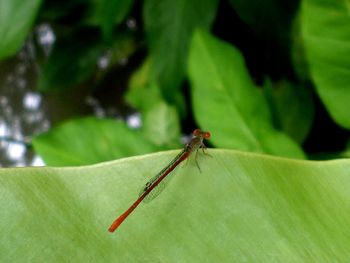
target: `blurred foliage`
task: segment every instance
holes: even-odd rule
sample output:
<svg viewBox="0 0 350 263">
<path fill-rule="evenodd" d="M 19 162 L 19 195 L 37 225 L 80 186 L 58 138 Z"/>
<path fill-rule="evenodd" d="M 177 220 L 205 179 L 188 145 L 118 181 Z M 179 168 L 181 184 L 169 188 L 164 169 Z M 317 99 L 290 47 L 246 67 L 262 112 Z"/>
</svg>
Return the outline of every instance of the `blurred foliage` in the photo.
<svg viewBox="0 0 350 263">
<path fill-rule="evenodd" d="M 350 26 L 349 5 L 349 1 L 325 1 L 309 0 L 303 2 L 301 8 L 302 30 L 301 32 L 304 42 L 308 63 L 310 67 L 311 78 L 314 82 L 318 94 L 328 110 L 335 122 L 345 128 L 350 129 L 350 122 L 348 106 L 347 104 L 350 100 L 350 88 L 349 90 L 350 76 L 349 72 L 350 64 L 349 56 L 350 52 Z"/>
<path fill-rule="evenodd" d="M 288 1 L 196 0 L 187 1 L 157 0 L 134 1 L 130 0 L 111 0 L 33 1 L 30 6 L 12 1 L 0 0 L 1 12 L 0 31 L 4 37 L 0 47 L 0 58 L 6 58 L 18 52 L 23 41 L 40 24 L 47 23 L 52 27 L 56 38 L 53 48 L 47 57 L 40 57 L 40 71 L 37 88 L 42 92 L 67 94 L 77 92 L 75 88 L 85 83 L 90 94 L 100 90 L 117 89 L 123 102 L 140 113 L 142 123 L 139 129 L 129 129 L 123 121 L 113 125 L 90 118 L 73 120 L 61 125 L 34 139 L 35 150 L 50 164 L 61 165 L 85 164 L 157 150 L 180 147 L 180 135 L 196 127 L 211 131 L 213 135 L 211 142 L 213 147 L 229 148 L 295 158 L 310 156 L 303 144 L 316 136 L 315 114 L 325 107 L 333 121 L 343 128 L 350 129 L 350 114 L 346 105 L 350 98 L 349 80 L 350 47 L 348 6 L 346 0 L 337 1 L 317 0 Z M 128 150 L 124 145 L 131 140 L 141 140 L 140 149 Z M 115 150 L 107 149 L 103 154 L 99 144 L 106 139 Z M 95 157 L 86 155 L 79 145 L 89 145 Z M 346 145 L 345 139 L 337 150 L 340 157 Z M 59 158 L 60 153 L 64 152 L 77 158 Z M 103 57 L 108 62 L 102 67 L 99 63 Z M 125 60 L 127 64 L 127 72 L 122 70 Z M 91 136 L 81 136 L 82 129 Z M 74 142 L 60 138 L 60 133 Z"/>
<path fill-rule="evenodd" d="M 56 128 L 51 132 L 37 136 L 33 141 L 34 148 L 42 154 L 45 162 L 55 166 L 91 164 L 119 158 L 126 156 L 131 156 L 156 151 L 157 148 L 143 138 L 141 132 L 131 132 L 130 128 L 126 127 L 124 123 L 106 119 L 103 120 L 94 118 L 75 119 L 74 120 Z M 118 136 L 115 136 L 115 131 L 118 131 Z"/>
<path fill-rule="evenodd" d="M 25 39 L 28 35 L 32 29 L 32 27 L 42 1 L 40 0 L 27 1 L 15 0 L 11 1 L 7 0 L 0 0 L 0 35 L 1 39 L 0 44 L 0 59 L 7 57 L 16 53 L 21 47 Z"/>
</svg>

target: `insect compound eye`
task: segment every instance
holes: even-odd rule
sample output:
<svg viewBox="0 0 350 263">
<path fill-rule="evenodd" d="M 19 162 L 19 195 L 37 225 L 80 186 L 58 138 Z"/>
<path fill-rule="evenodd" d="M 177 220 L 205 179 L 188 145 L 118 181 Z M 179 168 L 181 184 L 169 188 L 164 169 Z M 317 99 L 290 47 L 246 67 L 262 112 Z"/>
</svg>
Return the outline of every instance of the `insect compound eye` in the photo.
<svg viewBox="0 0 350 263">
<path fill-rule="evenodd" d="M 198 136 L 202 133 L 200 129 L 196 129 L 191 133 L 195 136 Z"/>
<path fill-rule="evenodd" d="M 209 139 L 211 137 L 211 133 L 209 132 L 204 132 L 199 129 L 195 129 L 192 134 L 194 134 L 192 135 L 197 137 L 201 136 L 202 138 Z"/>
<path fill-rule="evenodd" d="M 209 132 L 203 132 L 203 136 L 205 139 L 209 139 L 211 137 L 211 133 Z"/>
</svg>

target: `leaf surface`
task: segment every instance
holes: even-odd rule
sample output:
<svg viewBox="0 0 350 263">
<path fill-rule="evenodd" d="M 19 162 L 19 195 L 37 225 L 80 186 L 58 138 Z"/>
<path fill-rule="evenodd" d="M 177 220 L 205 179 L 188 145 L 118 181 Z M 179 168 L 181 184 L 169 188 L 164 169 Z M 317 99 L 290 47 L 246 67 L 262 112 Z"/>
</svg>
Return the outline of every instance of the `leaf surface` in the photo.
<svg viewBox="0 0 350 263">
<path fill-rule="evenodd" d="M 238 149 L 248 151 L 260 152 L 284 156 L 299 158 L 303 158 L 304 154 L 299 146 L 285 134 L 274 128 L 271 114 L 266 100 L 261 89 L 254 84 L 245 65 L 244 60 L 240 52 L 232 46 L 202 31 L 197 31 L 193 39 L 189 59 L 189 75 L 192 86 L 192 98 L 195 117 L 200 126 L 216 135 L 212 140 L 213 144 L 218 147 L 225 147 Z"/>
<path fill-rule="evenodd" d="M 191 0 L 193 1 L 181 0 L 176 1 L 170 0 L 159 1 L 157 0 L 146 0 L 144 3 L 144 19 L 148 42 L 152 59 L 151 68 L 151 74 L 154 80 L 156 80 L 163 92 L 163 94 L 168 102 L 175 102 L 178 89 L 183 79 L 186 67 L 186 61 L 188 53 L 189 44 L 195 28 L 203 28 L 208 29 L 213 21 L 215 16 L 218 3 L 218 0 Z"/>
<path fill-rule="evenodd" d="M 348 104 L 350 100 L 350 91 L 349 87 L 350 79 L 350 14 L 349 1 L 345 0 L 333 1 L 328 0 L 324 1 L 310 0 L 302 1 L 301 17 L 302 21 L 302 34 L 311 75 L 319 95 L 333 119 L 340 125 L 350 130 L 350 117 L 348 108 Z"/>
<path fill-rule="evenodd" d="M 0 0 L 0 35 L 1 39 L 0 44 L 0 59 L 10 56 L 16 53 L 21 47 L 31 28 L 42 0 L 25 1 L 17 0 Z"/>
<path fill-rule="evenodd" d="M 130 158 L 90 166 L 58 168 L 51 167 L 0 169 L 0 203 L 2 210 L 0 221 L 0 262 L 26 262 L 30 260 L 40 262 L 232 262 L 288 262 L 346 262 L 350 255 L 350 217 L 350 193 L 349 160 L 339 160 L 324 162 L 301 161 L 226 150 L 209 150 L 212 157 L 199 154 L 198 159 L 202 172 L 198 171 L 193 159 L 177 168 L 173 179 L 162 193 L 149 204 L 141 204 L 114 234 L 110 234 L 107 230 L 112 221 L 126 209 L 137 197 L 140 187 L 179 152 L 174 151 Z"/>
<path fill-rule="evenodd" d="M 89 117 L 67 122 L 53 129 L 46 133 L 39 135 L 33 139 L 33 144 L 35 151 L 41 155 L 47 165 L 62 166 L 91 164 L 123 157 L 147 153 L 158 149 L 139 132 L 131 130 L 123 122 L 110 119 L 100 119 Z"/>
</svg>

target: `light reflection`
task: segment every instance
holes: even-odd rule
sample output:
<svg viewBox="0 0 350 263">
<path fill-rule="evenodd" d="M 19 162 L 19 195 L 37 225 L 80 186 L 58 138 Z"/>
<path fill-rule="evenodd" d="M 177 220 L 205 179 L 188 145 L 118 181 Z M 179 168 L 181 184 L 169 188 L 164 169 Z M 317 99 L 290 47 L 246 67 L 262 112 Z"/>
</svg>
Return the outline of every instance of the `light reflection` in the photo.
<svg viewBox="0 0 350 263">
<path fill-rule="evenodd" d="M 38 109 L 41 103 L 42 99 L 40 95 L 36 93 L 32 92 L 27 92 L 29 93 L 26 93 L 23 99 L 23 103 L 24 107 L 30 110 L 34 110 Z"/>
<path fill-rule="evenodd" d="M 6 106 L 8 103 L 8 99 L 4 96 L 0 96 L 0 106 Z"/>
<path fill-rule="evenodd" d="M 53 45 L 56 40 L 56 37 L 52 28 L 49 24 L 42 24 L 37 27 L 37 35 L 38 41 L 42 46 L 43 49 L 47 56 L 50 52 L 51 52 Z"/>
<path fill-rule="evenodd" d="M 50 126 L 50 122 L 44 108 L 44 99 L 39 93 L 32 90 L 34 84 L 37 72 L 37 45 L 35 48 L 32 39 L 25 43 L 22 49 L 13 60 L 13 63 L 8 63 L 8 69 L 5 76 L 0 75 L 0 85 L 1 89 L 0 100 L 0 166 L 24 166 L 33 163 L 36 165 L 44 164 L 40 159 L 34 160 L 34 151 L 32 147 L 29 147 L 32 136 L 39 133 L 47 130 Z M 41 47 L 45 52 L 52 48 L 55 38 L 53 30 L 47 24 L 42 27 L 36 29 L 36 36 Z"/>
<path fill-rule="evenodd" d="M 3 122 L 1 120 L 0 125 L 0 137 L 4 137 L 7 136 L 9 131 L 8 130 L 7 125 Z"/>
<path fill-rule="evenodd" d="M 14 161 L 18 161 L 22 159 L 24 155 L 26 150 L 26 146 L 22 144 L 18 143 L 9 143 L 8 147 L 7 148 L 7 154 L 9 158 L 10 159 Z"/>
<path fill-rule="evenodd" d="M 126 24 L 129 29 L 134 30 L 137 28 L 137 24 L 135 19 L 134 18 L 131 18 L 127 19 L 127 20 Z"/>
<path fill-rule="evenodd" d="M 97 62 L 98 66 L 100 69 L 104 69 L 107 68 L 110 62 L 111 58 L 111 52 L 106 52 L 105 54 L 99 57 Z"/>
<path fill-rule="evenodd" d="M 127 125 L 132 128 L 140 128 L 142 124 L 141 117 L 139 113 L 135 113 L 130 115 L 126 118 Z"/>
<path fill-rule="evenodd" d="M 40 156 L 36 155 L 33 159 L 31 164 L 29 165 L 34 166 L 45 166 L 45 164 L 43 160 Z"/>
</svg>

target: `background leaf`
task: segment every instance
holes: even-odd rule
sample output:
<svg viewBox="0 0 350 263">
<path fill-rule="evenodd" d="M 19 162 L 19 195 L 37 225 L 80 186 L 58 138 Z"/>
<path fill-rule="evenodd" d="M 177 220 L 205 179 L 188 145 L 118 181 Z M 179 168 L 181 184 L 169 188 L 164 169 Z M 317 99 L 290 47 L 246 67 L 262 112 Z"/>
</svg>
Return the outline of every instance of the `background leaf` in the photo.
<svg viewBox="0 0 350 263">
<path fill-rule="evenodd" d="M 311 88 L 305 86 L 294 84 L 285 80 L 274 83 L 268 82 L 264 87 L 264 91 L 270 106 L 274 121 L 275 126 L 287 134 L 297 142 L 302 143 L 310 131 L 314 117 L 314 107 Z"/>
<path fill-rule="evenodd" d="M 330 114 L 337 124 L 349 129 L 350 127 L 350 116 L 348 108 L 348 104 L 350 100 L 350 88 L 349 90 L 350 76 L 349 72 L 350 64 L 349 56 L 350 52 L 350 27 L 349 4 L 346 0 L 333 1 L 325 0 L 327 1 L 303 0 L 302 5 L 301 13 L 302 19 L 302 34 L 312 78 L 315 84 L 317 92 Z"/>
<path fill-rule="evenodd" d="M 142 130 L 146 137 L 156 145 L 173 146 L 179 147 L 180 127 L 179 115 L 176 108 L 166 103 L 162 96 L 161 91 L 158 85 L 150 82 L 148 78 L 149 68 L 149 60 L 148 59 L 132 77 L 126 97 L 129 103 L 138 109 L 141 113 L 144 125 Z"/>
<path fill-rule="evenodd" d="M 48 132 L 35 137 L 32 142 L 36 152 L 42 157 L 47 165 L 59 166 L 91 164 L 123 157 L 147 153 L 160 149 L 143 137 L 141 133 L 126 127 L 126 125 L 120 121 L 104 119 L 103 120 L 90 117 L 71 121 L 52 129 Z"/>
<path fill-rule="evenodd" d="M 204 32 L 198 31 L 193 38 L 189 59 L 189 75 L 192 86 L 192 97 L 195 116 L 199 124 L 216 135 L 212 140 L 213 144 L 218 147 L 226 147 L 239 149 L 248 151 L 261 152 L 272 154 L 299 158 L 303 158 L 303 154 L 299 146 L 284 134 L 278 131 L 273 127 L 272 118 L 266 101 L 261 89 L 255 86 L 248 73 L 243 58 L 239 52 L 231 46 L 215 38 Z"/>
<path fill-rule="evenodd" d="M 43 70 L 39 76 L 38 85 L 38 89 L 41 91 L 53 91 L 62 90 L 73 86 L 79 84 L 90 77 L 97 68 L 97 63 L 98 57 L 102 55 L 104 47 L 97 37 L 96 32 L 91 32 L 87 36 L 85 32 L 80 32 L 74 31 L 66 36 L 56 43 L 52 53 L 47 63 L 44 65 Z"/>
<path fill-rule="evenodd" d="M 123 21 L 130 10 L 133 4 L 133 0 L 91 0 L 91 6 L 92 14 L 89 15 L 92 16 L 88 19 L 94 24 L 98 24 L 101 28 L 105 38 L 107 40 L 111 38 L 114 27 Z"/>
<path fill-rule="evenodd" d="M 0 44 L 0 59 L 10 56 L 16 53 L 21 47 L 31 28 L 36 16 L 42 0 L 25 1 L 17 0 L 0 0 L 0 35 L 1 39 Z"/>
<path fill-rule="evenodd" d="M 194 0 L 190 1 L 184 0 L 173 1 L 169 0 L 160 1 L 156 0 L 146 0 L 144 3 L 144 16 L 145 28 L 149 45 L 152 60 L 151 69 L 152 79 L 157 81 L 161 89 L 166 100 L 174 103 L 175 97 L 182 80 L 184 76 L 189 44 L 195 27 L 209 28 L 215 16 L 218 3 L 218 0 L 204 0 L 206 1 Z"/>
<path fill-rule="evenodd" d="M 175 107 L 170 106 L 164 102 L 159 102 L 152 107 L 145 115 L 144 124 L 143 130 L 146 137 L 151 141 L 157 145 L 168 145 L 179 146 L 178 139 L 180 136 L 180 123 L 178 115 Z"/>
<path fill-rule="evenodd" d="M 269 262 L 283 262 L 287 259 L 291 262 L 346 262 L 350 255 L 350 218 L 349 173 L 350 163 L 347 159 L 328 162 L 307 162 L 225 150 L 211 150 L 212 158 L 200 155 L 198 160 L 202 169 L 201 174 L 192 161 L 178 168 L 173 179 L 161 195 L 147 205 L 140 205 L 114 234 L 107 233 L 107 229 L 113 220 L 129 206 L 136 198 L 140 187 L 175 155 L 178 151 L 126 159 L 87 167 L 6 169 L 0 169 L 0 203 L 2 210 L 0 221 L 0 262 L 26 262 L 30 259 L 41 262 L 153 262 Z"/>
</svg>

